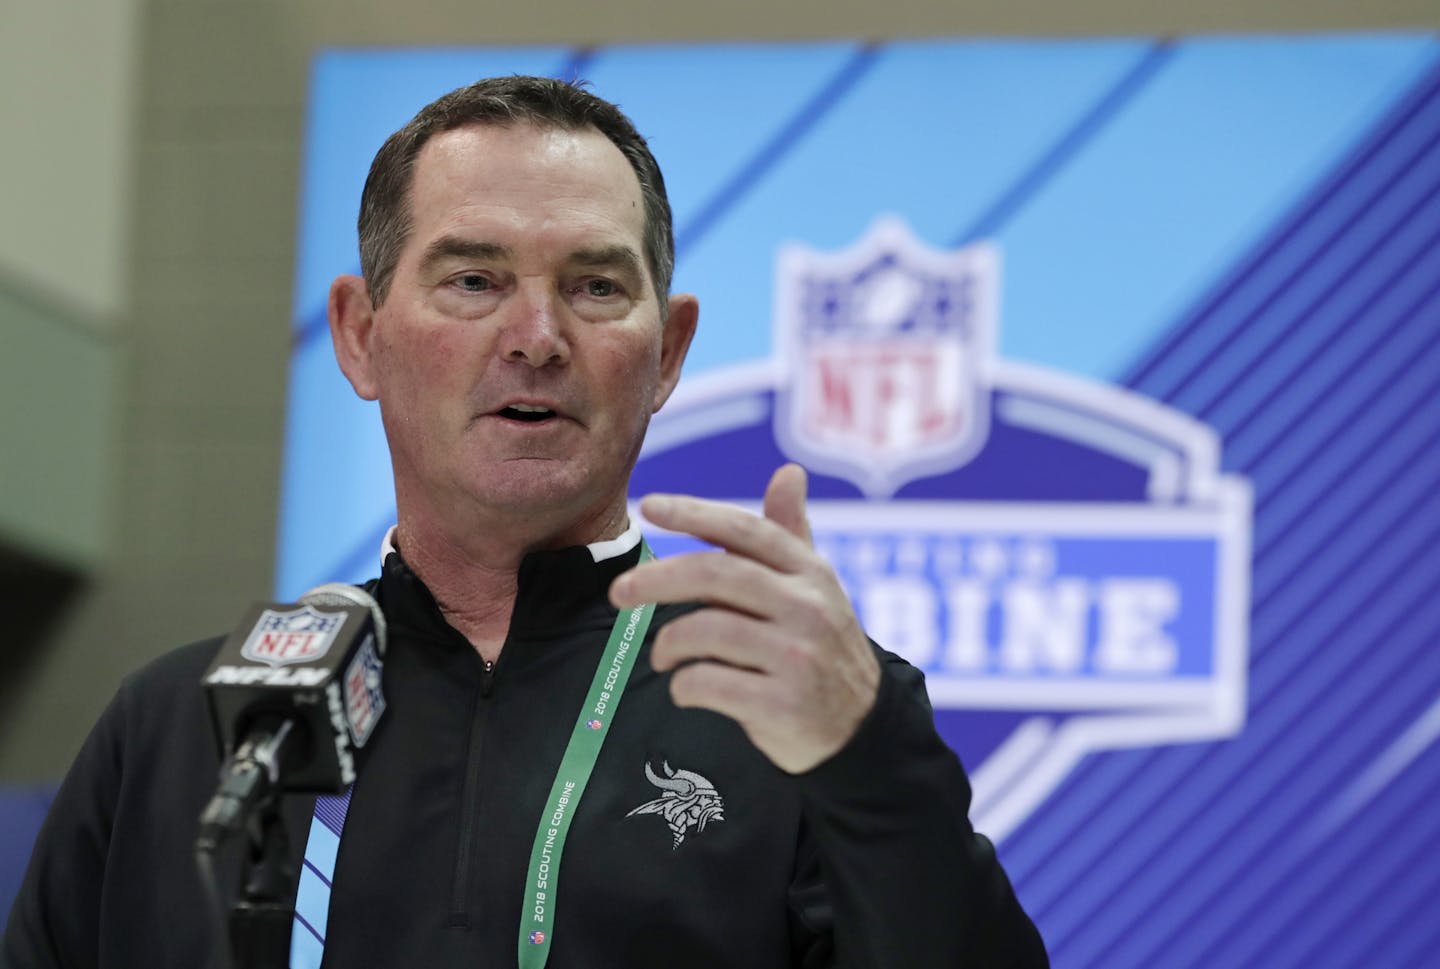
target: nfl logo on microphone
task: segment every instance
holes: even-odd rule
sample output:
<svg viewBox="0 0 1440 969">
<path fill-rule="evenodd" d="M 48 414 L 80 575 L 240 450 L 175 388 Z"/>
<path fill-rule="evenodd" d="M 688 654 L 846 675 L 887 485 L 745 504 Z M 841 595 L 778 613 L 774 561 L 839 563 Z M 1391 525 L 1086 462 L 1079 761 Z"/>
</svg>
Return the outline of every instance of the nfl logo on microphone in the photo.
<svg viewBox="0 0 1440 969">
<path fill-rule="evenodd" d="M 313 662 L 323 657 L 329 650 L 347 617 L 344 613 L 324 613 L 306 605 L 294 610 L 279 610 L 265 609 L 256 625 L 242 646 L 241 655 L 247 660 L 276 667 L 292 664 Z"/>
</svg>

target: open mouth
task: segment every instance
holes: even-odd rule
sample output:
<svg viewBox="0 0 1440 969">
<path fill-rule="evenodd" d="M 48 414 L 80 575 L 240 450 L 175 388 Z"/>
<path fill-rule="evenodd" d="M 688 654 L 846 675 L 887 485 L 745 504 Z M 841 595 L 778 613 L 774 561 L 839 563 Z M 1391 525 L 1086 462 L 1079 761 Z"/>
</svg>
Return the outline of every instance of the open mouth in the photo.
<svg viewBox="0 0 1440 969">
<path fill-rule="evenodd" d="M 537 423 L 555 417 L 555 412 L 547 408 L 524 404 L 508 405 L 498 411 L 498 415 L 507 419 L 529 423 Z"/>
</svg>

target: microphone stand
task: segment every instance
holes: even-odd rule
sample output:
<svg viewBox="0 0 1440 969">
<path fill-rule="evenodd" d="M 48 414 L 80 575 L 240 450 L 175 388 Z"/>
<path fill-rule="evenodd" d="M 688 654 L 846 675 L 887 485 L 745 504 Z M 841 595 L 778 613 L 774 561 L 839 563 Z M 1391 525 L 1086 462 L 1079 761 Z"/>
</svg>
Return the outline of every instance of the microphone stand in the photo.
<svg viewBox="0 0 1440 969">
<path fill-rule="evenodd" d="M 272 795 L 259 805 L 247 828 L 247 850 L 241 878 L 241 892 L 231 910 L 229 927 L 235 969 L 288 969 L 293 921 L 293 900 L 297 874 L 289 859 L 289 840 L 277 797 Z"/>
<path fill-rule="evenodd" d="M 239 894 L 228 915 L 229 950 L 233 960 L 232 969 L 288 969 L 298 873 L 290 860 L 290 843 L 280 806 L 282 762 L 289 760 L 294 721 L 286 719 L 275 729 L 246 740 L 224 766 L 221 786 L 201 817 L 195 852 L 217 919 L 221 915 L 213 866 L 215 851 L 232 835 L 243 829 L 245 838 Z M 228 964 L 221 952 L 221 966 Z"/>
</svg>

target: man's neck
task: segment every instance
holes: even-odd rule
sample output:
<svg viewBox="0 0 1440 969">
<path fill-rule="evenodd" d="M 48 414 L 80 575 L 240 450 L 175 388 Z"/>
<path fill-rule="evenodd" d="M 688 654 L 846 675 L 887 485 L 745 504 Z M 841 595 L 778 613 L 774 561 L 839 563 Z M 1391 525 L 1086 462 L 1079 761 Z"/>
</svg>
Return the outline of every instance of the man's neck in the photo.
<svg viewBox="0 0 1440 969">
<path fill-rule="evenodd" d="M 622 505 L 618 514 L 605 515 L 590 527 L 577 527 L 551 533 L 506 533 L 499 530 L 473 530 L 459 537 L 444 529 L 426 528 L 423 520 L 409 519 L 402 513 L 396 532 L 396 543 L 409 568 L 425 583 L 448 623 L 468 639 L 486 663 L 497 661 L 507 635 L 518 588 L 518 571 L 525 556 L 532 551 L 593 543 L 616 538 L 625 532 L 628 521 Z M 482 535 L 486 538 L 472 541 L 473 535 Z"/>
</svg>

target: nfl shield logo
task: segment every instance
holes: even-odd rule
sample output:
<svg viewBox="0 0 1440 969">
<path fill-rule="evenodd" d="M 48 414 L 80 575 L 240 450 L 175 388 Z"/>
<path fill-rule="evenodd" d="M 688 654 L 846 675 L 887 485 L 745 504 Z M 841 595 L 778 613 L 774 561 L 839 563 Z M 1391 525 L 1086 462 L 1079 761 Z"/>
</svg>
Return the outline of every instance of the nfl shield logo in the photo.
<svg viewBox="0 0 1440 969">
<path fill-rule="evenodd" d="M 982 242 L 950 252 L 924 246 L 899 219 L 880 219 L 862 239 L 844 251 L 823 253 L 795 244 L 779 253 L 774 341 L 792 381 L 779 392 L 775 431 L 785 453 L 815 469 L 856 481 L 870 498 L 887 498 L 908 481 L 954 470 L 973 458 L 984 443 L 989 426 L 990 368 L 996 326 L 999 258 L 995 248 Z"/>
<path fill-rule="evenodd" d="M 353 742 L 357 748 L 365 746 L 386 705 L 382 689 L 383 663 L 377 652 L 375 638 L 373 634 L 367 636 L 348 667 L 344 681 L 345 710 Z"/>
<path fill-rule="evenodd" d="M 276 667 L 293 664 L 314 662 L 324 656 L 330 648 L 347 617 L 345 613 L 322 612 L 307 605 L 293 610 L 279 610 L 265 609 L 241 649 L 241 655 L 248 660 Z"/>
</svg>

